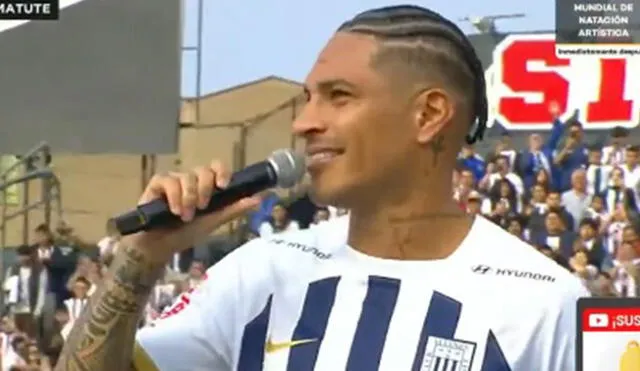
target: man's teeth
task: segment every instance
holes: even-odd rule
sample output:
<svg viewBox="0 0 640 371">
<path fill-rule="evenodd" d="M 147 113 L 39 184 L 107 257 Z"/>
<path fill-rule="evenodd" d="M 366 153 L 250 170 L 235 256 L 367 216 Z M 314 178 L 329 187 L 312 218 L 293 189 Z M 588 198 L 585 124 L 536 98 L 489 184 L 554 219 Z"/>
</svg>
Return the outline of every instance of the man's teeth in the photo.
<svg viewBox="0 0 640 371">
<path fill-rule="evenodd" d="M 328 160 L 336 156 L 337 154 L 336 152 L 328 151 L 324 152 L 321 152 L 315 153 L 309 156 L 310 161 L 317 161 Z"/>
</svg>

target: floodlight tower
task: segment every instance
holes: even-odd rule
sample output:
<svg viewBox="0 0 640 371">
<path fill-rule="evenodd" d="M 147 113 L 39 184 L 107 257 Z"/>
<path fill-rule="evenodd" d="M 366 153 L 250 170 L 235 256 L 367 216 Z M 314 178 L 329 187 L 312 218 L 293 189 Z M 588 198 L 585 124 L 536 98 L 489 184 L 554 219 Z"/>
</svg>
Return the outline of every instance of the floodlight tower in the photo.
<svg viewBox="0 0 640 371">
<path fill-rule="evenodd" d="M 470 22 L 480 33 L 485 34 L 497 34 L 496 21 L 502 19 L 508 19 L 523 18 L 527 15 L 520 13 L 515 14 L 505 14 L 482 16 L 469 16 L 459 19 L 459 21 Z"/>
</svg>

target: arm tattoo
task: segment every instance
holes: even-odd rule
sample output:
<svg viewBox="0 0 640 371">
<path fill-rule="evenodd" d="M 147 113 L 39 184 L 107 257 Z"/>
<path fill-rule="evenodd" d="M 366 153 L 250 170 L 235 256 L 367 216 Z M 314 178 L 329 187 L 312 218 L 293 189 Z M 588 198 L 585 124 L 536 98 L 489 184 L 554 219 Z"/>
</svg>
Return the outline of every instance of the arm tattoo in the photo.
<svg viewBox="0 0 640 371">
<path fill-rule="evenodd" d="M 66 343 L 55 371 L 90 371 L 132 370 L 132 355 L 137 327 L 152 289 L 164 270 L 164 265 L 150 264 L 143 253 L 133 248 L 123 246 L 113 262 L 112 277 L 105 280 L 100 287 L 92 296 L 89 304 L 74 326 Z"/>
</svg>

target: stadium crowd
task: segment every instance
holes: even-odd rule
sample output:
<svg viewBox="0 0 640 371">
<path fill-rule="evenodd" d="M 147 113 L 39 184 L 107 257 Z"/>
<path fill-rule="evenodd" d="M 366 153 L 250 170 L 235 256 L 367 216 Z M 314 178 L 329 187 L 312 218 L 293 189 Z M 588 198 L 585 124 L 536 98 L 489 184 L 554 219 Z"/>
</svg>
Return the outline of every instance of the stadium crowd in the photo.
<svg viewBox="0 0 640 371">
<path fill-rule="evenodd" d="M 508 134 L 502 136 L 493 150 L 481 157 L 472 146 L 465 147 L 459 156 L 459 165 L 453 176 L 453 196 L 469 214 L 481 214 L 513 234 L 529 242 L 535 248 L 578 276 L 595 296 L 640 297 L 640 240 L 637 230 L 639 223 L 638 197 L 640 192 L 640 146 L 627 142 L 628 130 L 621 128 L 611 129 L 608 146 L 586 144 L 582 124 L 574 118 L 562 123 L 558 118 L 560 113 L 558 104 L 551 104 L 549 110 L 554 119 L 552 130 L 544 141 L 539 133 L 530 134 L 527 148 L 513 148 Z M 36 228 L 34 245 L 19 247 L 17 264 L 8 270 L 3 283 L 5 310 L 0 329 L 0 371 L 51 370 L 71 327 L 105 274 L 120 242 L 111 231 L 93 247 L 75 236 L 71 228 L 63 224 L 53 232 L 45 224 Z M 245 240 L 312 226 L 349 212 L 331 207 L 317 207 L 306 195 L 289 204 L 272 194 L 248 220 Z M 180 304 L 180 295 L 193 289 L 206 278 L 207 263 L 196 259 L 177 256 L 157 286 L 147 306 L 143 326 L 166 313 L 169 307 Z"/>
<path fill-rule="evenodd" d="M 469 214 L 481 214 L 511 233 L 516 235 L 578 276 L 595 296 L 637 297 L 640 293 L 640 241 L 638 235 L 638 197 L 640 190 L 640 145 L 628 143 L 629 131 L 620 127 L 611 129 L 607 146 L 586 143 L 582 124 L 574 118 L 562 123 L 558 118 L 560 114 L 558 104 L 551 104 L 549 110 L 554 119 L 552 128 L 545 142 L 539 134 L 531 134 L 528 139 L 528 148 L 515 149 L 510 146 L 509 136 L 505 135 L 492 152 L 484 158 L 475 153 L 473 147 L 466 147 L 460 155 L 459 167 L 454 175 L 454 197 Z"/>
<path fill-rule="evenodd" d="M 110 231 L 96 244 L 89 244 L 74 235 L 72 229 L 63 224 L 53 232 L 45 225 L 38 226 L 34 231 L 35 243 L 29 246 L 22 246 L 17 249 L 17 263 L 7 270 L 3 283 L 5 312 L 0 323 L 0 371 L 47 371 L 54 367 L 65 340 L 75 320 L 81 314 L 103 277 L 109 274 L 108 268 L 119 247 L 119 239 Z M 144 326 L 155 319 L 183 293 L 193 289 L 205 278 L 206 266 L 202 261 L 192 259 L 184 265 L 177 256 L 173 265 L 167 267 L 165 275 L 155 288 L 146 308 L 144 319 L 139 326 Z"/>
</svg>

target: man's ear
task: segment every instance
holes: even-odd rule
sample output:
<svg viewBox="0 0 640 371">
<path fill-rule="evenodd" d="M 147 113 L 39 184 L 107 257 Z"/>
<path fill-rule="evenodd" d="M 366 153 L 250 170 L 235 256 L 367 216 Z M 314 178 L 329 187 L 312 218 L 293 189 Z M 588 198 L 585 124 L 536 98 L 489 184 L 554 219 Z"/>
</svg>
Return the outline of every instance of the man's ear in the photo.
<svg viewBox="0 0 640 371">
<path fill-rule="evenodd" d="M 448 93 L 441 89 L 437 88 L 432 88 L 424 91 L 417 96 L 415 103 L 415 116 L 414 120 L 417 131 L 416 140 L 421 144 L 429 143 L 434 137 L 438 133 L 453 119 L 454 111 L 453 99 Z"/>
</svg>

